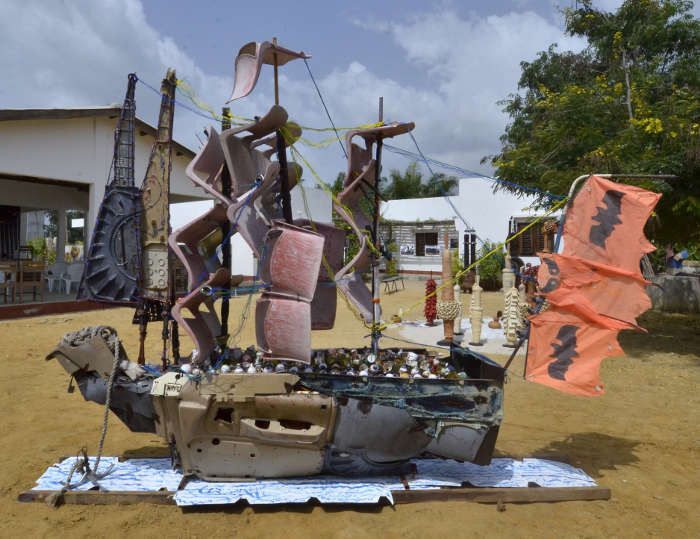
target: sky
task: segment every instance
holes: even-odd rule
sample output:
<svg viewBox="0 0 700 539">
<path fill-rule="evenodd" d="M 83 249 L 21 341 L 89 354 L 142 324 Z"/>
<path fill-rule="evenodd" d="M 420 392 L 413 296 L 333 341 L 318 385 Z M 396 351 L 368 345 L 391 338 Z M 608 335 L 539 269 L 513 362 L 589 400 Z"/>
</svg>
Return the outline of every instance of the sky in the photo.
<svg viewBox="0 0 700 539">
<path fill-rule="evenodd" d="M 200 99 L 219 110 L 232 91 L 233 61 L 239 48 L 248 41 L 264 41 L 276 36 L 280 44 L 312 55 L 309 63 L 336 125 L 348 127 L 376 120 L 378 98 L 383 95 L 385 120 L 416 122 L 415 136 L 427 156 L 486 174 L 492 171 L 479 160 L 500 150 L 499 138 L 508 122 L 498 102 L 517 90 L 521 61 L 532 60 L 538 52 L 556 42 L 561 50 L 581 50 L 584 41 L 564 34 L 562 8 L 575 6 L 575 0 L 500 0 L 480 1 L 358 0 L 346 2 L 310 0 L 251 2 L 228 0 L 1 0 L 0 5 L 0 74 L 0 108 L 37 108 L 103 105 L 122 102 L 128 73 L 135 71 L 141 80 L 157 88 L 168 66 L 195 89 Z M 329 124 L 303 62 L 297 61 L 280 68 L 281 103 L 300 125 L 325 127 Z M 299 148 L 323 179 L 330 182 L 346 165 L 340 148 L 336 143 L 324 149 Z M 205 126 L 218 123 L 176 106 L 175 139 L 197 150 Z M 273 102 L 271 75 L 267 69 L 251 96 L 231 104 L 233 113 L 249 117 L 263 114 Z M 142 84 L 137 87 L 137 115 L 155 124 L 159 98 Z M 384 172 L 410 164 L 404 158 L 385 152 Z M 596 0 L 599 8 L 614 11 L 620 0 Z M 415 151 L 409 137 L 393 140 L 393 145 Z"/>
</svg>

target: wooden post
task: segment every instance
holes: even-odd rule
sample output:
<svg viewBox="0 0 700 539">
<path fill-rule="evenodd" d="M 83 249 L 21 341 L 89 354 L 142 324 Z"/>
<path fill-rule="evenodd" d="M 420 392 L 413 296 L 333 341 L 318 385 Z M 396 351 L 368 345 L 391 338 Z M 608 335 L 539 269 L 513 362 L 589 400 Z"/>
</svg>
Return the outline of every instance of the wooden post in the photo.
<svg viewBox="0 0 700 539">
<path fill-rule="evenodd" d="M 275 104 L 279 106 L 279 96 L 278 73 L 278 64 L 277 53 L 275 52 L 273 53 L 274 65 L 274 88 Z M 274 36 L 272 42 L 275 47 L 277 46 L 277 38 Z"/>
<path fill-rule="evenodd" d="M 444 238 L 444 246 L 442 256 L 442 264 L 441 301 L 445 304 L 454 303 L 454 291 L 452 285 L 452 277 L 451 256 L 449 246 L 449 234 L 445 231 Z M 438 342 L 439 345 L 448 345 L 452 343 L 454 339 L 454 319 L 443 319 L 443 333 L 444 339 Z"/>
<path fill-rule="evenodd" d="M 222 298 L 221 311 L 221 332 L 219 336 L 219 345 L 222 353 L 226 353 L 228 337 L 228 324 L 230 309 L 230 303 L 229 294 L 224 294 Z M 227 218 L 221 226 L 223 240 L 221 247 L 222 251 L 223 267 L 231 274 L 232 267 L 231 260 L 231 242 L 230 238 L 231 230 L 231 223 Z M 226 164 L 224 163 L 221 177 L 222 189 L 223 193 L 226 198 L 231 198 L 231 193 L 232 185 L 230 173 Z M 222 133 L 231 127 L 230 107 L 223 107 L 222 112 L 221 127 Z"/>
<path fill-rule="evenodd" d="M 463 333 L 461 326 L 462 318 L 462 312 L 463 308 L 461 298 L 461 288 L 459 284 L 455 284 L 453 287 L 455 301 L 459 304 L 460 310 L 458 316 L 454 322 L 454 334 L 458 335 L 462 335 Z"/>
<path fill-rule="evenodd" d="M 377 252 L 372 252 L 372 286 L 373 308 L 373 323 L 371 333 L 371 346 L 376 358 L 379 358 L 379 339 L 381 335 L 378 328 L 381 318 L 380 295 L 379 270 L 379 258 Z M 375 177 L 373 211 L 373 221 L 371 233 L 372 242 L 375 248 L 378 248 L 378 234 L 380 202 L 379 189 L 383 143 L 381 136 L 379 136 L 377 142 L 375 165 Z M 383 97 L 379 97 L 378 114 L 378 121 L 383 123 Z"/>
<path fill-rule="evenodd" d="M 293 219 L 291 205 L 291 199 L 286 152 L 286 142 L 282 133 L 280 129 L 276 133 L 276 148 L 277 156 L 280 167 L 279 173 L 280 183 L 280 192 L 282 204 L 282 209 L 284 220 L 289 224 L 293 224 Z M 274 83 L 275 105 L 279 105 L 278 65 L 277 53 L 273 51 L 274 71 Z M 277 42 L 277 38 L 273 37 L 273 44 L 276 48 Z"/>
</svg>

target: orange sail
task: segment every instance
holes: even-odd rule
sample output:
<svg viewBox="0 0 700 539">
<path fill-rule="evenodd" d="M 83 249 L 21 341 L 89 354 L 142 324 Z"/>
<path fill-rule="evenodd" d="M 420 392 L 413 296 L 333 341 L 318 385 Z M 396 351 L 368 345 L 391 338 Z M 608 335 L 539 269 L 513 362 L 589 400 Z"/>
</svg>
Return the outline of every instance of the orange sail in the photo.
<svg viewBox="0 0 700 539">
<path fill-rule="evenodd" d="M 542 261 L 538 274 L 539 288 L 549 304 L 549 310 L 531 317 L 526 379 L 579 395 L 598 395 L 604 392 L 599 373 L 600 362 L 606 357 L 623 353 L 617 341 L 619 331 L 625 329 L 640 329 L 635 318 L 652 306 L 644 288 L 647 284 L 639 269 L 640 258 L 655 248 L 644 236 L 643 227 L 661 195 L 640 188 L 618 184 L 597 176 L 590 176 L 567 209 L 563 235 L 563 254 L 539 254 Z"/>
</svg>

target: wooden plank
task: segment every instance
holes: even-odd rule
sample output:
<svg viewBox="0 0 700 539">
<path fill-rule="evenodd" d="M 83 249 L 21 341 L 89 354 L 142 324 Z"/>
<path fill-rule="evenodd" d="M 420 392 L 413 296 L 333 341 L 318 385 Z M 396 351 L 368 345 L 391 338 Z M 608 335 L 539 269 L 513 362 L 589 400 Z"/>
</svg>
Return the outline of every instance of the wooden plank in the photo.
<svg viewBox="0 0 700 539">
<path fill-rule="evenodd" d="M 162 505 L 171 505 L 175 503 L 173 498 L 174 492 L 166 491 L 142 492 L 116 491 L 74 491 L 66 492 L 59 496 L 58 505 L 64 504 L 85 505 L 135 504 L 140 503 L 148 503 Z M 41 490 L 29 490 L 21 493 L 18 497 L 19 502 L 40 502 L 51 503 L 51 497 L 57 495 L 59 491 Z"/>
<path fill-rule="evenodd" d="M 447 488 L 428 490 L 413 490 L 393 491 L 394 500 L 396 504 L 410 503 L 428 501 L 468 501 L 480 503 L 523 503 L 602 500 L 608 500 L 611 496 L 610 488 L 603 487 L 571 487 L 551 488 L 535 487 L 513 488 Z"/>
<path fill-rule="evenodd" d="M 0 320 L 8 320 L 26 317 L 41 316 L 98 310 L 110 309 L 122 307 L 124 305 L 112 305 L 95 302 L 87 300 L 67 300 L 41 303 L 28 303 L 0 305 Z"/>
<path fill-rule="evenodd" d="M 445 488 L 429 490 L 412 490 L 392 491 L 395 504 L 402 504 L 432 501 L 458 501 L 482 503 L 530 503 L 576 501 L 607 500 L 611 497 L 611 490 L 605 487 L 523 488 L 512 488 Z M 101 491 L 67 491 L 56 500 L 57 491 L 39 490 L 31 490 L 21 493 L 18 497 L 19 502 L 58 502 L 55 504 L 96 505 L 148 503 L 162 505 L 171 505 L 175 503 L 173 498 L 174 492 L 167 491 L 149 492 Z"/>
</svg>

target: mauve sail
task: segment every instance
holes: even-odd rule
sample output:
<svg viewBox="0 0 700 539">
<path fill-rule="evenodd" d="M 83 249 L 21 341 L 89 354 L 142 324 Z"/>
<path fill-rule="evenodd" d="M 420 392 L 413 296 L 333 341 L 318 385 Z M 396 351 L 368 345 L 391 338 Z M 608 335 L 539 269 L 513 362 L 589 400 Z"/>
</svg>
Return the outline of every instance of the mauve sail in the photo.
<svg viewBox="0 0 700 539">
<path fill-rule="evenodd" d="M 291 360 L 310 363 L 311 359 L 311 302 L 314 296 L 323 255 L 324 237 L 310 230 L 276 221 L 272 229 L 268 232 L 265 244 L 265 255 L 261 261 L 261 276 L 263 281 L 269 284 L 269 289 L 263 292 L 256 305 L 256 333 L 258 344 L 267 359 Z"/>
<path fill-rule="evenodd" d="M 591 176 L 572 200 L 566 213 L 563 234 L 564 248 L 562 254 L 539 254 L 542 261 L 538 274 L 538 284 L 550 307 L 547 311 L 531 317 L 526 379 L 577 395 L 595 396 L 604 392 L 599 373 L 600 364 L 605 357 L 623 354 L 616 337 L 622 329 L 639 329 L 636 318 L 652 306 L 645 290 L 647 283 L 640 272 L 640 258 L 655 248 L 644 236 L 643 228 L 661 195 L 637 187 L 619 184 L 598 176 Z"/>
<path fill-rule="evenodd" d="M 290 50 L 270 42 L 249 42 L 240 49 L 234 63 L 234 87 L 228 102 L 248 96 L 256 86 L 260 73 L 263 64 L 281 66 L 295 59 L 307 59 L 311 57 L 305 53 Z"/>
<path fill-rule="evenodd" d="M 338 270 L 334 278 L 339 290 L 357 310 L 366 323 L 373 322 L 372 293 L 362 279 L 362 273 L 370 267 L 372 247 L 367 236 L 368 228 L 372 226 L 373 220 L 372 216 L 363 205 L 369 200 L 373 200 L 375 191 L 379 189 L 375 160 L 372 157 L 373 146 L 380 139 L 389 138 L 410 132 L 414 129 L 415 123 L 394 123 L 366 129 L 350 130 L 346 136 L 346 145 L 348 156 L 348 170 L 344 183 L 344 189 L 338 196 L 333 208 L 344 221 L 349 224 L 360 243 L 357 254 L 343 267 Z M 363 140 L 363 145 L 354 142 L 355 136 Z"/>
<path fill-rule="evenodd" d="M 212 126 L 208 130 L 208 138 L 186 170 L 187 176 L 198 186 L 214 197 L 217 202 L 211 210 L 174 232 L 169 239 L 170 247 L 186 268 L 188 276 L 188 294 L 176 302 L 172 310 L 172 316 L 192 339 L 195 345 L 192 361 L 196 363 L 207 360 L 215 349 L 217 340 L 222 332 L 221 322 L 214 306 L 216 298 L 230 290 L 232 277 L 212 247 L 231 239 L 222 237 L 210 242 L 213 235 L 219 234 L 226 220 L 232 223 L 231 234 L 240 233 L 259 259 L 264 256 L 266 237 L 276 215 L 274 204 L 274 194 L 278 180 L 279 164 L 270 160 L 270 155 L 265 149 L 267 138 L 286 123 L 287 114 L 282 107 L 273 106 L 268 114 L 251 123 L 225 130 L 221 135 Z M 221 179 L 225 167 L 231 176 L 231 191 L 224 192 Z M 302 175 L 298 169 L 292 169 L 296 177 Z"/>
</svg>

